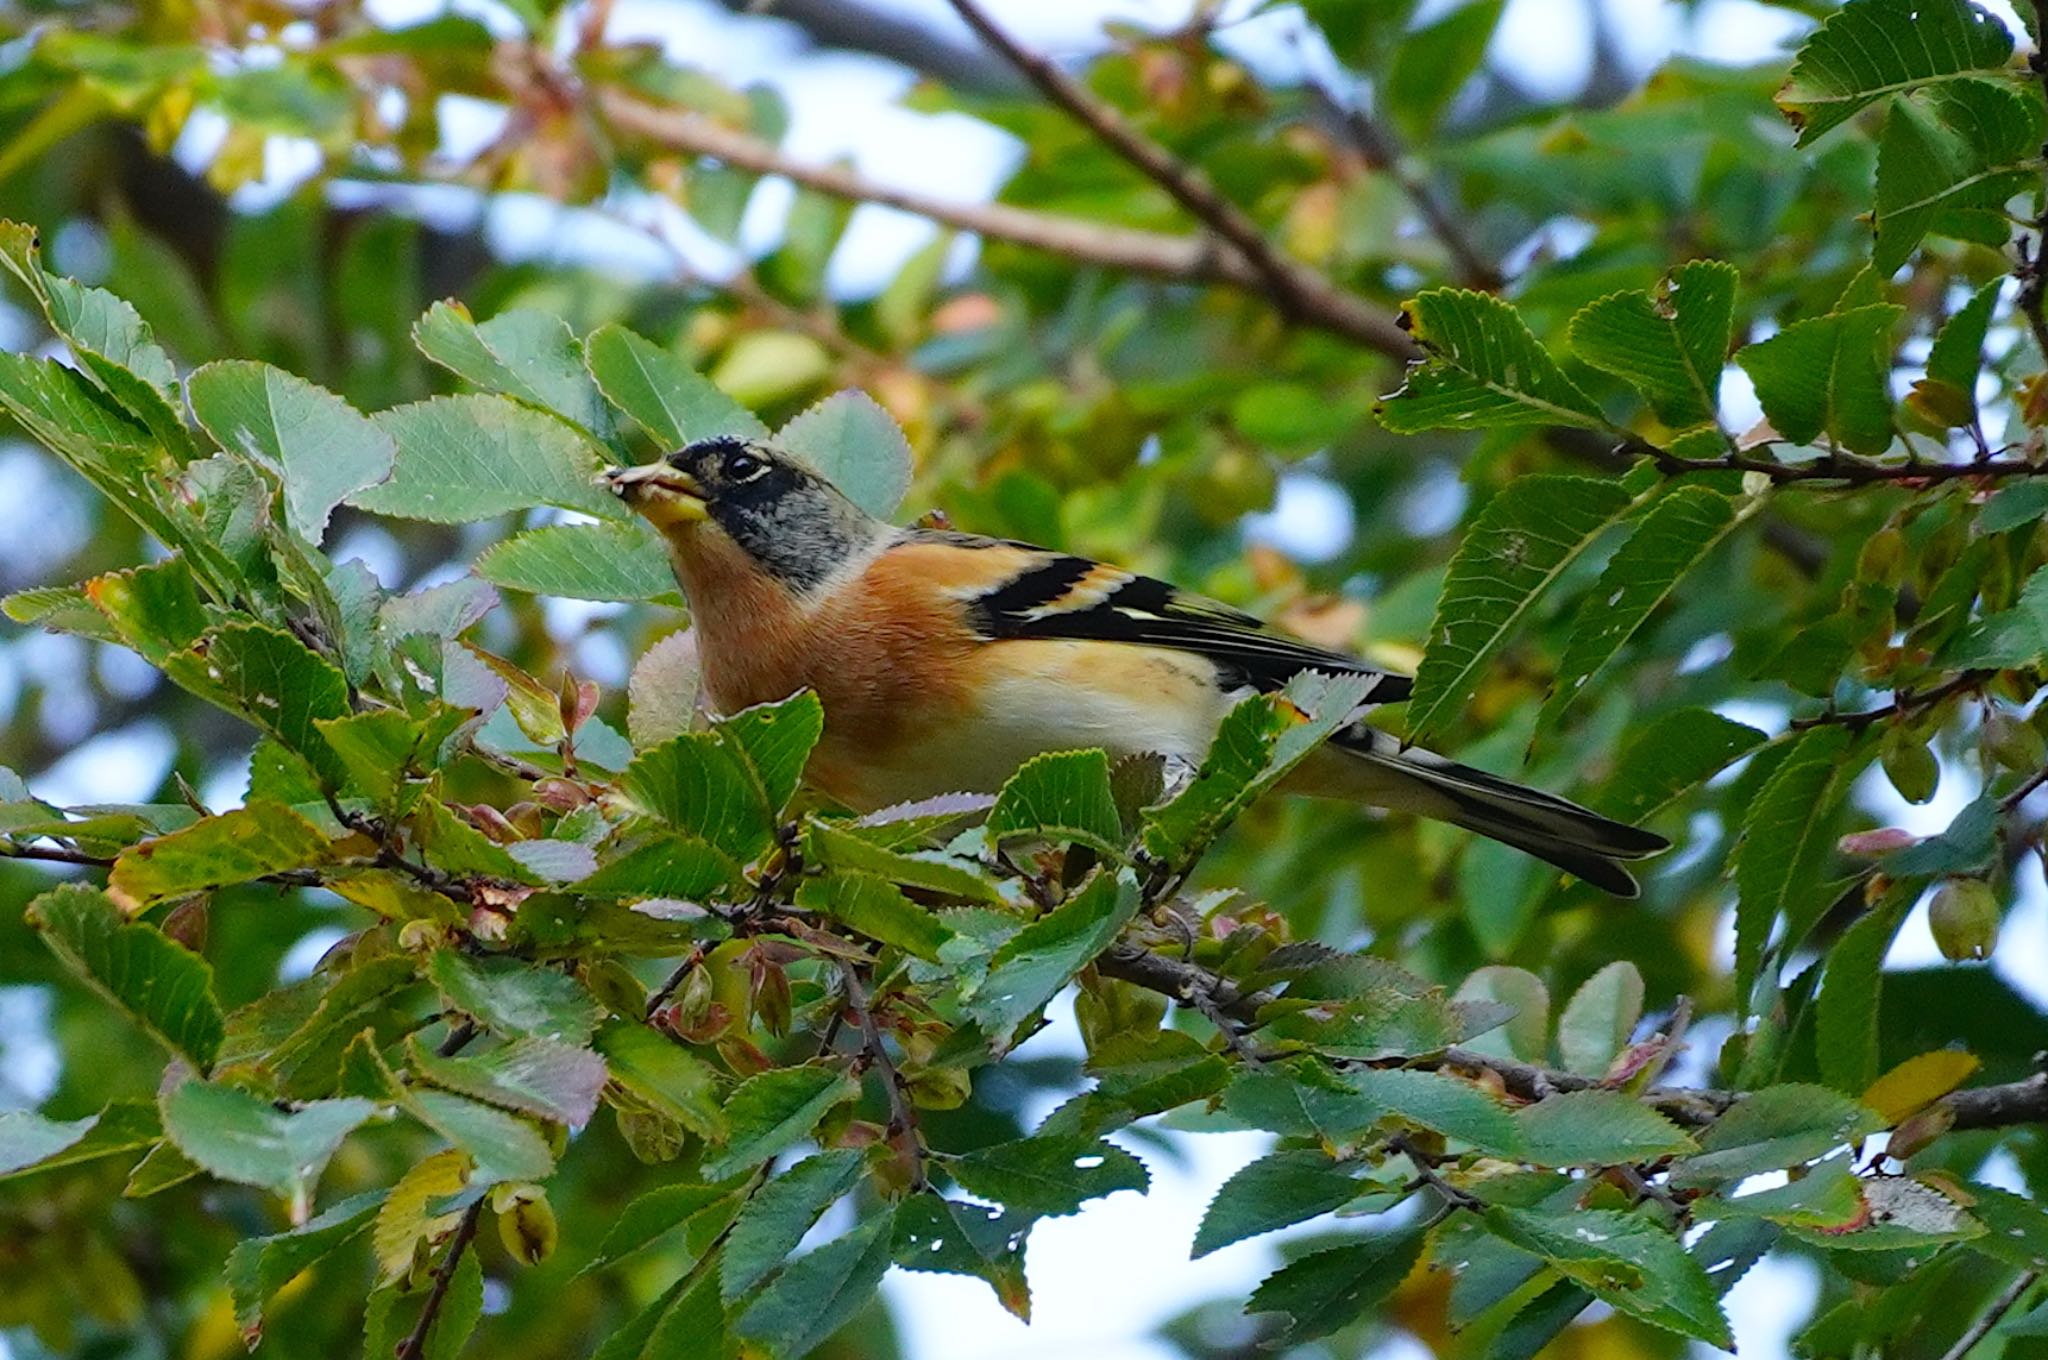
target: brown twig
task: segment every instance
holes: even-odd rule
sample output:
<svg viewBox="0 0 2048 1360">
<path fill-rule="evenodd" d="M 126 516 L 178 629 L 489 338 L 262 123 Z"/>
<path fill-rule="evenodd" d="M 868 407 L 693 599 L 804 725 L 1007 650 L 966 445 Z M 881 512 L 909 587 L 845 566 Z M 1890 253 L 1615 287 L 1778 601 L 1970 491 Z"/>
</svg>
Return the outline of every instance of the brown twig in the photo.
<svg viewBox="0 0 2048 1360">
<path fill-rule="evenodd" d="M 887 1051 L 880 1028 L 874 1017 L 869 996 L 856 968 L 849 959 L 835 958 L 847 995 L 846 1009 L 852 1012 L 862 1036 L 864 1054 L 882 1076 L 891 1114 L 889 1134 L 907 1138 L 913 1151 L 915 1189 L 926 1184 L 925 1150 L 914 1107 L 910 1103 L 903 1079 Z"/>
<path fill-rule="evenodd" d="M 477 1232 L 487 1197 L 478 1197 L 465 1211 L 455 1230 L 443 1259 L 434 1272 L 431 1287 L 415 1325 L 394 1352 L 395 1360 L 418 1360 L 424 1351 L 430 1329 L 445 1303 L 457 1267 Z"/>
<path fill-rule="evenodd" d="M 1421 1151 L 1406 1134 L 1396 1134 L 1387 1141 L 1388 1148 L 1407 1157 L 1417 1171 L 1417 1176 L 1410 1183 L 1410 1189 L 1429 1187 L 1452 1206 L 1477 1211 L 1484 1211 L 1486 1204 L 1482 1199 L 1448 1181 L 1436 1169 L 1439 1160 Z"/>
<path fill-rule="evenodd" d="M 1881 463 L 1832 454 L 1804 463 L 1787 464 L 1736 453 L 1705 459 L 1683 458 L 1646 443 L 1632 443 L 1630 451 L 1650 456 L 1667 475 L 1678 476 L 1700 473 L 1737 471 L 1757 473 L 1780 485 L 1824 483 L 1849 486 L 1892 484 L 1928 486 L 1955 481 L 1987 481 L 2048 476 L 2048 464 L 2017 458 L 1990 458 L 1958 463 L 1939 463 L 1917 460 L 1900 463 Z"/>
<path fill-rule="evenodd" d="M 2018 1302 L 2041 1278 L 2041 1271 L 2029 1270 L 2021 1273 L 1991 1303 L 1984 1313 L 1974 1320 L 1953 1346 L 1943 1354 L 1942 1360 L 1963 1360 L 2013 1308 Z"/>
<path fill-rule="evenodd" d="M 1934 706 L 1947 699 L 1980 687 L 1990 674 L 1981 670 L 1967 670 L 1942 683 L 1923 690 L 1899 690 L 1891 703 L 1870 709 L 1852 712 L 1828 712 L 1791 720 L 1787 726 L 1793 731 L 1826 726 L 1840 726 L 1857 733 L 1875 722 L 1907 716 Z"/>
</svg>

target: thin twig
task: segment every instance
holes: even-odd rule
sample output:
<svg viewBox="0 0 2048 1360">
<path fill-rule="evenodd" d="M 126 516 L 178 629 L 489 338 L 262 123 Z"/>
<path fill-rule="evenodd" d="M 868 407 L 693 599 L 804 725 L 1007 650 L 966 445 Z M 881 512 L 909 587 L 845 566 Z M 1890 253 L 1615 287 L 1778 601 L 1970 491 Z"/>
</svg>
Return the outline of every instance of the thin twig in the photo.
<svg viewBox="0 0 2048 1360">
<path fill-rule="evenodd" d="M 1950 1349 L 1944 1353 L 1942 1360 L 1963 1360 L 2010 1311 L 2025 1294 L 2041 1277 L 2041 1272 L 2030 1270 L 2024 1272 L 2008 1285 L 1981 1316 L 1977 1318 Z"/>
<path fill-rule="evenodd" d="M 1970 691 L 1983 685 L 1990 672 L 1980 670 L 1967 670 L 1944 682 L 1924 690 L 1899 690 L 1890 704 L 1855 712 L 1828 712 L 1791 720 L 1788 726 L 1791 730 L 1804 730 L 1825 726 L 1842 726 L 1853 732 L 1861 730 L 1876 722 L 1905 716 L 1922 711 L 1958 694 Z"/>
<path fill-rule="evenodd" d="M 1387 1141 L 1389 1149 L 1406 1156 L 1417 1169 L 1417 1176 L 1410 1184 L 1410 1188 L 1429 1187 L 1453 1206 L 1482 1212 L 1486 1206 L 1482 1199 L 1448 1181 L 1435 1169 L 1438 1160 L 1420 1151 L 1406 1134 L 1396 1134 Z"/>
<path fill-rule="evenodd" d="M 465 1211 L 455 1230 L 442 1261 L 434 1273 L 430 1290 L 418 1319 L 410 1332 L 395 1350 L 395 1360 L 418 1360 L 423 1353 L 429 1332 L 445 1301 L 461 1259 L 477 1232 L 486 1197 L 480 1196 Z"/>
<path fill-rule="evenodd" d="M 887 1051 L 882 1033 L 873 1015 L 870 999 L 857 970 L 850 960 L 835 957 L 847 994 L 847 1009 L 852 1012 L 862 1034 L 864 1052 L 882 1076 L 891 1114 L 889 1132 L 892 1138 L 899 1135 L 907 1138 L 913 1151 L 914 1188 L 922 1188 L 926 1184 L 925 1150 L 914 1107 L 910 1103 L 903 1079 Z"/>
</svg>

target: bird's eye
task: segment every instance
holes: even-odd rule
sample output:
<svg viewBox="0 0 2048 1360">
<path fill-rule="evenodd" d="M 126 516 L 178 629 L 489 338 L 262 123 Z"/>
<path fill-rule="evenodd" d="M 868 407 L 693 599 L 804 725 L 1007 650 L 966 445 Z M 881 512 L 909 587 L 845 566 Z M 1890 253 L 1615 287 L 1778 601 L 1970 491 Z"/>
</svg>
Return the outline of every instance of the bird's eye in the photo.
<svg viewBox="0 0 2048 1360">
<path fill-rule="evenodd" d="M 723 472 L 728 479 L 741 483 L 752 481 L 766 472 L 768 468 L 766 461 L 750 453 L 744 452 L 735 452 L 726 457 L 723 464 Z"/>
</svg>

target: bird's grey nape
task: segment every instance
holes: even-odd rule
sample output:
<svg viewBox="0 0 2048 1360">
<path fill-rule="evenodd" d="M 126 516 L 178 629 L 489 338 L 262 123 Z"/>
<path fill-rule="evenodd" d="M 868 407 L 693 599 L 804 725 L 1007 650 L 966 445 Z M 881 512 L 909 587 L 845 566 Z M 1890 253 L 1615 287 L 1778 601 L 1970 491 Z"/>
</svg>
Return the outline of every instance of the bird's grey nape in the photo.
<svg viewBox="0 0 2048 1360">
<path fill-rule="evenodd" d="M 806 477 L 772 499 L 749 503 L 713 504 L 713 515 L 738 545 L 772 574 L 799 593 L 815 590 L 833 576 L 846 562 L 870 549 L 879 538 L 891 532 L 889 525 L 867 514 L 831 486 L 814 477 Z"/>
</svg>

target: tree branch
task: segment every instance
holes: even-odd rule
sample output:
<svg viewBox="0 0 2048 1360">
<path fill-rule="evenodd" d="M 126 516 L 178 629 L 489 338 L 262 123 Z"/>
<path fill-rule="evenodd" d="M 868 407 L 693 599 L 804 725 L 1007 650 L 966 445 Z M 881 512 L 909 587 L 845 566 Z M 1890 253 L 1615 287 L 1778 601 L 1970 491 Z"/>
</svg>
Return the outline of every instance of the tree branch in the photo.
<svg viewBox="0 0 2048 1360">
<path fill-rule="evenodd" d="M 847 1009 L 852 1012 L 862 1035 L 864 1053 L 882 1077 L 891 1114 L 889 1133 L 891 1138 L 902 1137 L 908 1140 L 914 1164 L 914 1189 L 926 1185 L 925 1150 L 915 1111 L 909 1100 L 900 1074 L 887 1051 L 881 1031 L 873 1015 L 870 999 L 854 964 L 844 957 L 835 957 L 847 994 Z"/>
<path fill-rule="evenodd" d="M 457 1267 L 476 1234 L 487 1196 L 480 1196 L 465 1211 L 455 1230 L 443 1259 L 434 1273 L 430 1290 L 418 1319 L 410 1332 L 395 1350 L 395 1360 L 418 1360 L 423 1354 L 430 1330 L 444 1304 Z"/>
<path fill-rule="evenodd" d="M 1259 1010 L 1276 998 L 1270 991 L 1245 992 L 1237 984 L 1200 965 L 1166 956 L 1126 943 L 1116 944 L 1094 961 L 1098 971 L 1167 996 L 1178 1003 L 1202 1008 L 1196 997 L 1207 996 L 1226 1015 L 1242 1021 L 1254 1020 Z M 2026 1124 L 2048 1124 L 2048 1070 L 2019 1081 L 1952 1092 L 1943 1101 L 1953 1112 L 1955 1130 L 1995 1128 Z M 1452 1046 L 1438 1054 L 1414 1060 L 1409 1066 L 1492 1073 L 1505 1090 L 1521 1101 L 1534 1102 L 1555 1094 L 1603 1087 L 1599 1079 Z M 1641 1099 L 1685 1128 L 1707 1126 L 1746 1096 L 1744 1092 L 1710 1088 L 1658 1087 L 1642 1093 Z"/>
<path fill-rule="evenodd" d="M 2011 1310 L 2026 1293 L 2041 1277 L 2041 1271 L 2030 1270 L 2021 1272 L 1991 1303 L 1984 1313 L 1974 1320 L 1952 1347 L 1944 1353 L 1942 1360 L 1963 1360 Z"/>
</svg>

